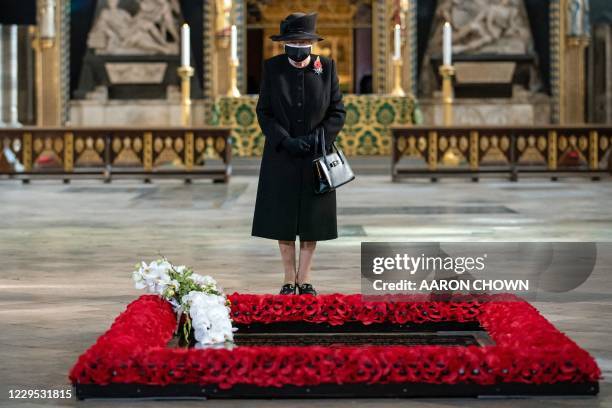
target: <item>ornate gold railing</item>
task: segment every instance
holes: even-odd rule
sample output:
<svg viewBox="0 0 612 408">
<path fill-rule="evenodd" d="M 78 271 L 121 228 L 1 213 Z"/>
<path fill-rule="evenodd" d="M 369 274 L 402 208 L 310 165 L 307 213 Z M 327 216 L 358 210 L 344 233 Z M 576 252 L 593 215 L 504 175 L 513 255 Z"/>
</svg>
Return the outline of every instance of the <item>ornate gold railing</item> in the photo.
<svg viewBox="0 0 612 408">
<path fill-rule="evenodd" d="M 101 177 L 109 181 L 112 177 L 140 177 L 147 179 L 154 177 L 177 177 L 189 180 L 196 177 L 204 177 L 223 182 L 227 181 L 231 173 L 231 154 L 230 129 L 226 127 L 211 126 L 194 128 L 55 128 L 30 127 L 6 129 L 0 128 L 0 174 L 28 180 L 32 177 L 60 177 L 66 181 L 75 177 Z"/>
<path fill-rule="evenodd" d="M 475 182 L 482 173 L 507 173 L 512 180 L 516 180 L 519 173 L 547 173 L 554 179 L 561 173 L 585 174 L 597 179 L 603 173 L 612 172 L 612 126 L 552 126 L 514 127 L 495 127 L 465 126 L 459 127 L 391 126 L 392 138 L 392 179 L 395 181 L 402 177 L 423 175 L 428 176 L 435 180 L 438 175 L 471 175 Z"/>
</svg>

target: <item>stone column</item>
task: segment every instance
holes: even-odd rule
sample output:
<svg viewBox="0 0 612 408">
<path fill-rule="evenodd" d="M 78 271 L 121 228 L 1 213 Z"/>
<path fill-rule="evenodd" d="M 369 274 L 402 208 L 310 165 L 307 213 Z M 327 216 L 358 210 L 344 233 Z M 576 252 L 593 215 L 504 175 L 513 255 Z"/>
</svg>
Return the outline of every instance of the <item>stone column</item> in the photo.
<svg viewBox="0 0 612 408">
<path fill-rule="evenodd" d="M 592 44 L 589 48 L 588 98 L 589 102 L 589 108 L 588 121 L 595 123 L 612 123 L 612 24 L 606 23 L 598 23 L 593 28 Z"/>
<path fill-rule="evenodd" d="M 49 2 L 45 0 L 37 0 L 38 19 L 37 37 L 35 41 L 36 59 L 36 74 L 37 126 L 62 126 L 63 102 L 62 88 L 63 84 L 62 55 L 66 55 L 67 49 L 62 51 L 62 45 L 67 46 L 62 29 L 62 11 L 68 0 L 59 0 L 55 2 Z M 47 22 L 44 17 L 49 15 L 49 9 L 52 5 L 54 11 L 53 18 L 55 22 L 55 37 L 48 37 L 43 22 Z"/>
<path fill-rule="evenodd" d="M 417 30 L 417 18 L 416 14 L 417 10 L 417 0 L 401 0 L 402 8 L 402 13 L 404 16 L 404 30 L 406 39 L 402 47 L 402 52 L 403 64 L 402 68 L 403 72 L 403 88 L 408 94 L 417 95 Z"/>
<path fill-rule="evenodd" d="M 560 85 L 565 87 L 563 104 L 564 104 L 562 123 L 570 124 L 577 123 L 584 123 L 585 119 L 585 98 L 586 84 L 585 51 L 588 44 L 588 38 L 584 37 L 568 37 L 566 41 L 565 61 L 563 61 L 565 72 L 565 82 Z"/>
<path fill-rule="evenodd" d="M 373 44 L 372 49 L 373 66 L 372 79 L 373 87 L 372 92 L 381 94 L 388 93 L 392 87 L 392 75 L 388 74 L 392 72 L 390 40 L 391 36 L 390 23 L 390 12 L 392 9 L 392 0 L 372 0 L 372 40 Z"/>
<path fill-rule="evenodd" d="M 585 51 L 590 39 L 589 6 L 589 0 L 560 0 L 559 27 L 559 100 L 560 124 L 585 123 L 585 105 L 586 83 Z"/>
</svg>

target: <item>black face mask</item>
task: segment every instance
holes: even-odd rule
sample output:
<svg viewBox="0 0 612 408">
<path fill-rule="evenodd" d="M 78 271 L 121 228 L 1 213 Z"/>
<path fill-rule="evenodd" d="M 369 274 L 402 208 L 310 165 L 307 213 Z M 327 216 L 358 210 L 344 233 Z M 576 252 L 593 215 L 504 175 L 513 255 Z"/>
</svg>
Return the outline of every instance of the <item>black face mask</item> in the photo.
<svg viewBox="0 0 612 408">
<path fill-rule="evenodd" d="M 288 57 L 297 62 L 303 61 L 310 55 L 312 46 L 311 45 L 301 46 L 294 46 L 285 44 L 285 52 L 288 56 Z"/>
</svg>

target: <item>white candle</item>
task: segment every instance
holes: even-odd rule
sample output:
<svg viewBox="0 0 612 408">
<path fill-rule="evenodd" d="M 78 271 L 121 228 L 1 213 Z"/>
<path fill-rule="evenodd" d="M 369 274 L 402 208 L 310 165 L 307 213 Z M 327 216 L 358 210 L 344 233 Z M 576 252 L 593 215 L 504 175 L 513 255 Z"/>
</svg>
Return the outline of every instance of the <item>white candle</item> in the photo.
<svg viewBox="0 0 612 408">
<path fill-rule="evenodd" d="M 181 58 L 181 64 L 184 68 L 190 66 L 190 28 L 188 24 L 183 24 L 181 30 L 182 49 Z"/>
<path fill-rule="evenodd" d="M 18 83 L 18 25 L 10 25 L 9 38 L 9 76 L 10 80 L 9 89 L 9 126 L 17 127 L 21 125 L 18 120 L 18 94 L 19 90 Z"/>
<path fill-rule="evenodd" d="M 41 10 L 40 21 L 40 34 L 41 38 L 51 39 L 55 38 L 55 5 L 53 0 L 47 0 Z"/>
<path fill-rule="evenodd" d="M 234 61 L 238 59 L 237 56 L 237 30 L 236 25 L 232 25 L 231 28 L 231 59 L 234 60 Z"/>
<path fill-rule="evenodd" d="M 451 26 L 449 22 L 445 22 L 443 28 L 443 65 L 452 65 L 452 30 Z"/>
<path fill-rule="evenodd" d="M 399 24 L 395 24 L 394 35 L 394 59 L 398 60 L 399 59 L 401 58 L 401 51 L 400 46 L 401 42 L 400 37 L 400 26 Z"/>
</svg>

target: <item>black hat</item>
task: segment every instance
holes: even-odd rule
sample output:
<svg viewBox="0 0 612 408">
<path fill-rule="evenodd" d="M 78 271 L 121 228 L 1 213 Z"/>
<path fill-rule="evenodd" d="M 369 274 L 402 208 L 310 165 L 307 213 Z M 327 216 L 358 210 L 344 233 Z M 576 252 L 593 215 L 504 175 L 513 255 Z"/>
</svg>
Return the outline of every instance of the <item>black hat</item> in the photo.
<svg viewBox="0 0 612 408">
<path fill-rule="evenodd" d="M 280 24 L 280 34 L 268 37 L 274 41 L 282 41 L 302 39 L 315 40 L 320 41 L 324 39 L 315 33 L 317 13 L 313 12 L 307 14 L 299 12 L 295 12 L 287 16 Z"/>
</svg>

